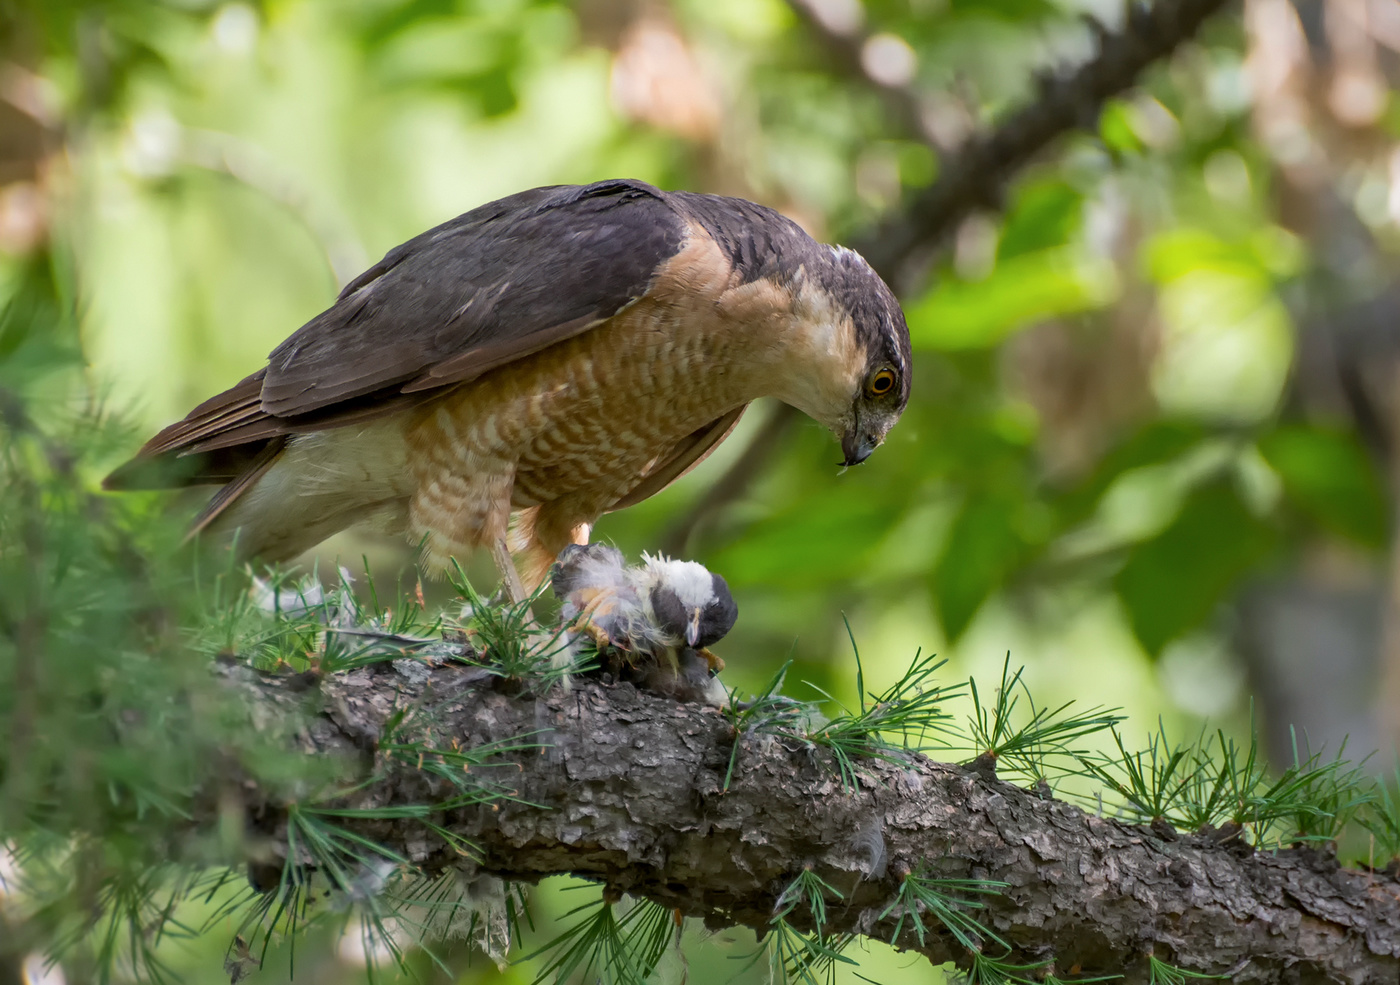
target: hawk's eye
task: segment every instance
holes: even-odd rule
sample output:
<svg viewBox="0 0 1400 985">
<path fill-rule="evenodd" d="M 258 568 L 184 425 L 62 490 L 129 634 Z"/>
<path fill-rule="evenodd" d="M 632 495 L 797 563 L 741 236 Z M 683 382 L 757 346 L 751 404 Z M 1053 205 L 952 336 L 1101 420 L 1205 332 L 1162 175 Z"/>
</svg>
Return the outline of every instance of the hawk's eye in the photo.
<svg viewBox="0 0 1400 985">
<path fill-rule="evenodd" d="M 896 379 L 895 373 L 889 369 L 882 369 L 873 376 L 869 384 L 870 392 L 875 395 L 883 395 L 888 393 L 894 388 Z"/>
</svg>

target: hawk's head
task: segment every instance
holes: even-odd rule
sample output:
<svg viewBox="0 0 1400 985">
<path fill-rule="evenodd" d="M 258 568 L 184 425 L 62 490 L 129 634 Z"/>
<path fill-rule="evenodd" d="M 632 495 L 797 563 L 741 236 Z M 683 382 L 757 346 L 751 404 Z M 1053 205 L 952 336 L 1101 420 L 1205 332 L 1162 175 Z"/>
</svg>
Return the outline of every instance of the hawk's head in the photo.
<svg viewBox="0 0 1400 985">
<path fill-rule="evenodd" d="M 791 220 L 766 207 L 737 199 L 675 191 L 667 197 L 708 234 L 710 252 L 700 251 L 709 261 L 689 268 L 695 294 L 704 294 L 706 283 L 724 285 L 719 305 L 735 322 L 764 327 L 752 355 L 753 367 L 763 370 L 758 389 L 793 406 L 833 430 L 842 443 L 845 466 L 861 463 L 880 444 L 903 412 L 910 395 L 911 349 L 904 314 L 889 287 L 861 256 L 850 249 L 818 243 Z"/>
<path fill-rule="evenodd" d="M 874 451 L 900 417 L 910 397 L 911 355 L 909 333 L 901 307 L 886 284 L 860 255 L 842 247 L 830 247 L 831 264 L 819 266 L 812 274 L 816 286 L 831 298 L 835 308 L 836 330 L 846 354 L 847 405 L 832 428 L 840 435 L 845 466 L 860 464 Z"/>
</svg>

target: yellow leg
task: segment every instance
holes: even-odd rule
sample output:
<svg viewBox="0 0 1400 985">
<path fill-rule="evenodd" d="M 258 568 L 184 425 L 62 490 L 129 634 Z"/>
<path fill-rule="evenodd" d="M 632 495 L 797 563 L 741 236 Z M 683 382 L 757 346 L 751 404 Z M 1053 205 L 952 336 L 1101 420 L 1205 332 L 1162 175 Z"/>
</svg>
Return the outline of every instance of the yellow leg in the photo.
<svg viewBox="0 0 1400 985">
<path fill-rule="evenodd" d="M 704 658 L 709 667 L 711 675 L 717 674 L 724 669 L 725 663 L 721 658 L 713 653 L 707 648 L 702 648 L 696 651 L 700 656 Z"/>
<path fill-rule="evenodd" d="M 508 595 L 512 603 L 520 603 L 526 601 L 528 597 L 518 572 L 507 548 L 505 540 L 501 538 L 494 541 L 491 547 L 491 552 L 493 559 L 501 574 Z"/>
</svg>

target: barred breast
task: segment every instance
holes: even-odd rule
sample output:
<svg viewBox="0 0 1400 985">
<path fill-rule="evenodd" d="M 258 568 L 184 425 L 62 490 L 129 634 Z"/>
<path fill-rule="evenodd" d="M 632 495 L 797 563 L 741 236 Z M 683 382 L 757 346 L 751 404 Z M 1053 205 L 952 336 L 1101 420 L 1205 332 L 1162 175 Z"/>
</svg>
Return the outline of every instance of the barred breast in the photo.
<svg viewBox="0 0 1400 985">
<path fill-rule="evenodd" d="M 408 429 L 409 461 L 417 489 L 410 508 L 410 534 L 425 538 L 430 560 L 439 561 L 505 535 L 511 510 L 523 511 L 526 529 L 513 546 L 520 550 L 537 541 L 541 556 L 525 564 L 535 570 L 567 543 L 587 537 L 586 526 L 626 495 L 679 440 L 755 397 L 756 380 L 743 370 L 744 333 L 718 317 L 698 319 L 660 301 L 646 299 L 596 329 L 485 376 L 420 411 Z"/>
</svg>

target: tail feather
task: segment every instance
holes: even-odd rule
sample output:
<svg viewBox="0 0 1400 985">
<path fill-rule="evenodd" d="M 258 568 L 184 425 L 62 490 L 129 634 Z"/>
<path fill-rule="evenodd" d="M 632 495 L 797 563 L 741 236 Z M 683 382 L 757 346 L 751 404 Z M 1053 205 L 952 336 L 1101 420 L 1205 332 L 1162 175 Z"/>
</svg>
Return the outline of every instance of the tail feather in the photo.
<svg viewBox="0 0 1400 985">
<path fill-rule="evenodd" d="M 279 437 L 268 442 L 240 475 L 222 487 L 212 498 L 193 523 L 189 536 L 192 537 L 204 530 L 262 477 L 281 455 L 286 443 L 286 437 Z"/>
</svg>

